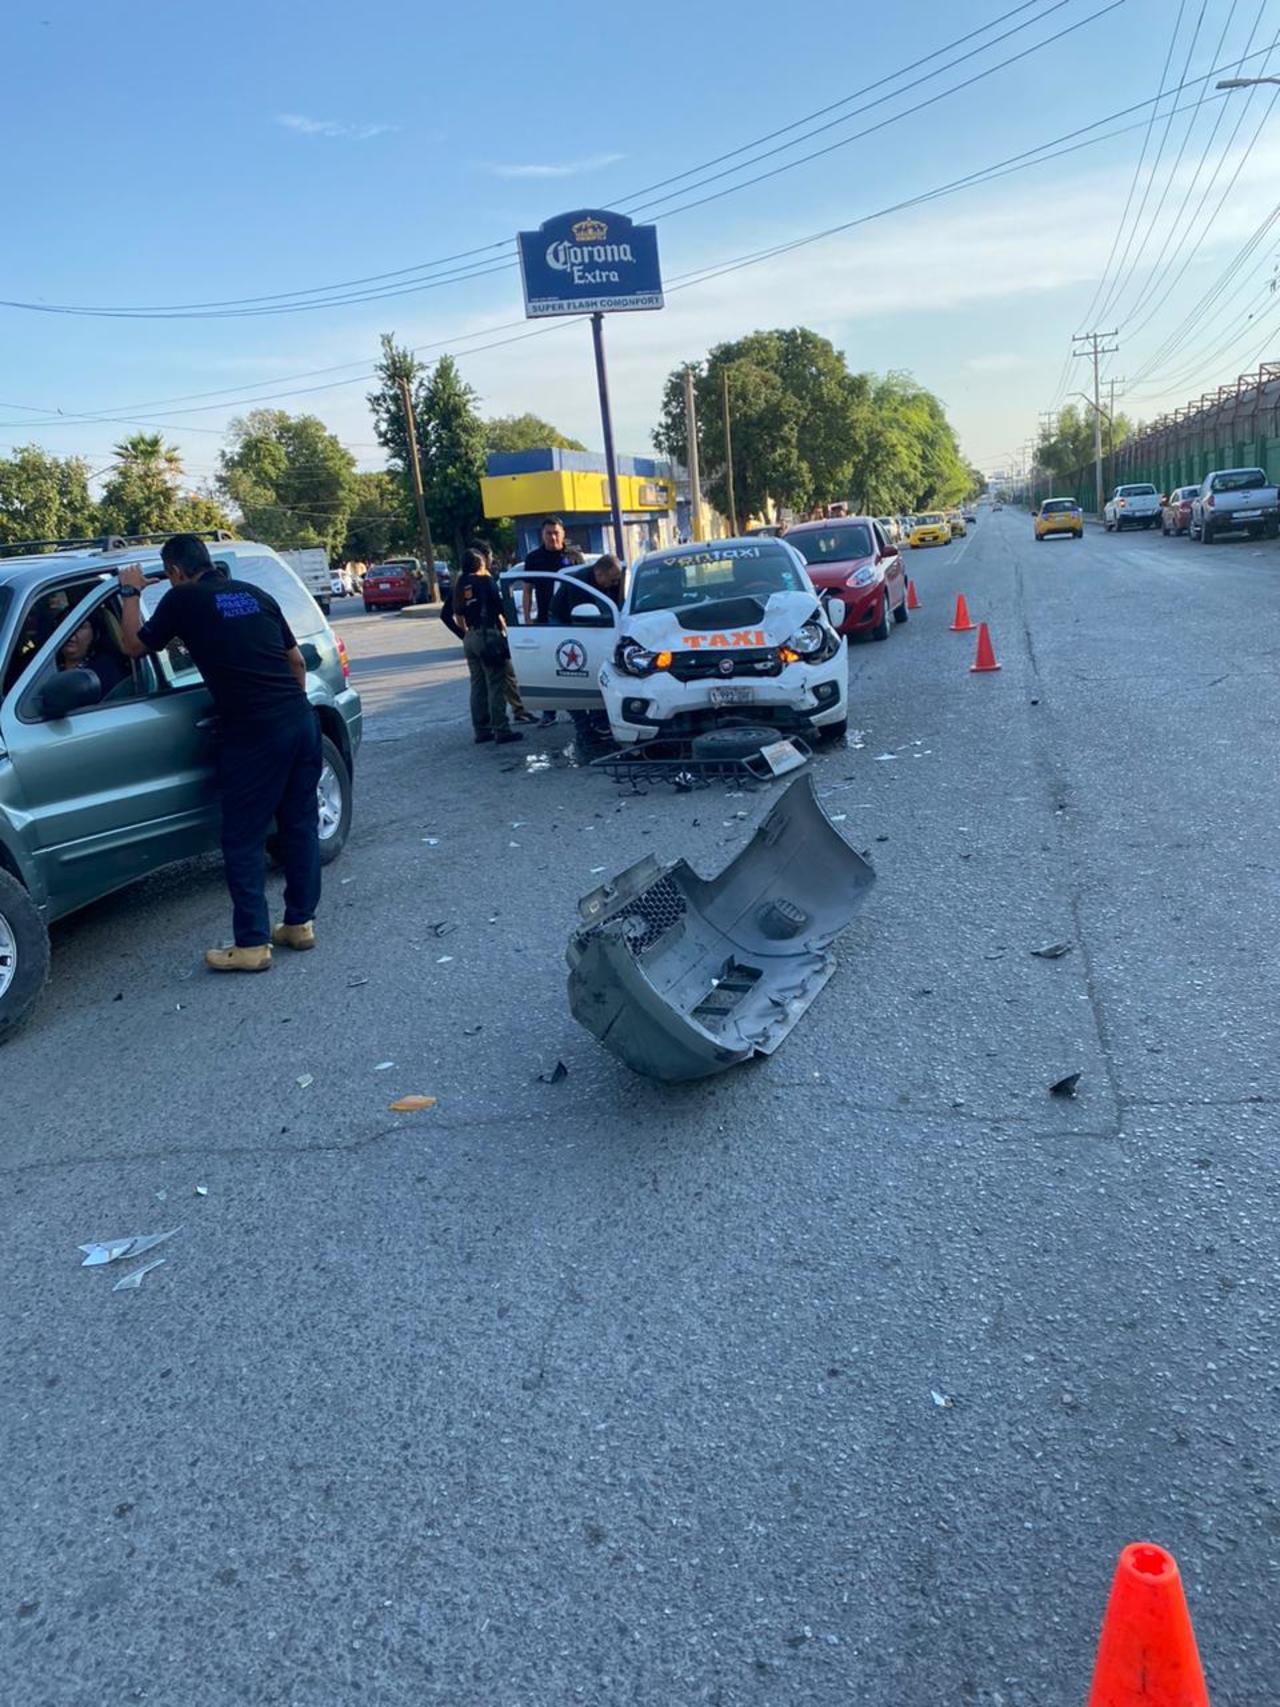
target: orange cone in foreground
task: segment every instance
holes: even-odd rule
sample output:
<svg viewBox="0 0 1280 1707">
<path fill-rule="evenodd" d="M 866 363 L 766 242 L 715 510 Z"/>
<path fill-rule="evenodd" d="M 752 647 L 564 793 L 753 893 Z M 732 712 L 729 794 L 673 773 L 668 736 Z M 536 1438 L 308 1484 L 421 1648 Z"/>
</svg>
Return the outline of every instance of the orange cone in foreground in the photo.
<svg viewBox="0 0 1280 1707">
<path fill-rule="evenodd" d="M 1088 1707 L 1209 1707 L 1209 1700 L 1176 1561 L 1163 1549 L 1149 1542 L 1127 1545 L 1120 1555 L 1103 1624 Z"/>
<path fill-rule="evenodd" d="M 997 671 L 1002 667 L 996 660 L 987 622 L 983 622 L 979 625 L 975 660 L 970 668 L 972 673 L 980 673 Z"/>
<path fill-rule="evenodd" d="M 950 629 L 954 632 L 964 632 L 971 631 L 975 626 L 970 617 L 964 594 L 958 594 L 956 603 L 955 616 Z"/>
<path fill-rule="evenodd" d="M 909 579 L 907 591 L 907 609 L 913 611 L 921 608 L 921 602 L 918 596 L 914 579 Z"/>
</svg>

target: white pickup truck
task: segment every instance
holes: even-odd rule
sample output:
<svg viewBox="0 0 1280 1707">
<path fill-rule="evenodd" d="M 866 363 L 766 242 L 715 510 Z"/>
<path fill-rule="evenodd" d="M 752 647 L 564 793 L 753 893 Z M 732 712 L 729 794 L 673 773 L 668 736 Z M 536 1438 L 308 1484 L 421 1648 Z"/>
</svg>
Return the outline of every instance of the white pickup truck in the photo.
<svg viewBox="0 0 1280 1707">
<path fill-rule="evenodd" d="M 1192 502 L 1189 524 L 1190 537 L 1208 545 L 1220 534 L 1234 531 L 1247 532 L 1251 538 L 1277 537 L 1280 532 L 1280 494 L 1263 469 L 1254 467 L 1214 471 L 1206 476 Z"/>
<path fill-rule="evenodd" d="M 300 548 L 291 550 L 283 550 L 278 553 L 300 579 L 311 594 L 322 612 L 328 617 L 333 593 L 328 554 L 323 548 Z"/>
<path fill-rule="evenodd" d="M 1103 519 L 1106 531 L 1121 531 L 1127 527 L 1149 528 L 1160 523 L 1162 516 L 1161 499 L 1155 486 L 1149 483 L 1119 484 L 1104 506 Z"/>
</svg>

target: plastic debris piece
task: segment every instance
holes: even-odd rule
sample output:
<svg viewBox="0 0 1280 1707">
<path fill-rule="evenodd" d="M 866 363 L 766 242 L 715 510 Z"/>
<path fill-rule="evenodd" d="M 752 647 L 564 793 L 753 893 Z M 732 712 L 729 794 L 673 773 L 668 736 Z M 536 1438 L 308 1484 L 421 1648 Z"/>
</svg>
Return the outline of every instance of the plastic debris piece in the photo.
<svg viewBox="0 0 1280 1707">
<path fill-rule="evenodd" d="M 1048 959 L 1059 959 L 1072 951 L 1073 944 L 1059 942 L 1045 945 L 1030 951 L 1033 956 Z"/>
<path fill-rule="evenodd" d="M 437 958 L 436 964 L 441 965 L 451 963 L 454 957 L 447 955 L 443 955 Z"/>
<path fill-rule="evenodd" d="M 115 1292 L 128 1289 L 138 1289 L 146 1275 L 165 1263 L 167 1259 L 163 1257 L 158 1257 L 123 1276 L 115 1283 L 112 1289 Z"/>
<path fill-rule="evenodd" d="M 1065 1076 L 1049 1086 L 1050 1094 L 1065 1098 L 1074 1098 L 1077 1094 L 1078 1086 L 1082 1076 L 1081 1072 L 1077 1071 Z"/>
<path fill-rule="evenodd" d="M 395 1062 L 391 1060 L 386 1060 L 376 1064 L 373 1070 L 379 1072 L 390 1070 L 395 1066 Z"/>
<path fill-rule="evenodd" d="M 298 1076 L 296 1080 L 297 1085 L 301 1088 L 308 1088 L 314 1081 L 314 1076 L 308 1072 Z"/>
<path fill-rule="evenodd" d="M 464 1027 L 464 1035 L 469 1036 L 478 1035 L 483 1029 L 483 1023 L 479 1023 L 473 1026 Z"/>
<path fill-rule="evenodd" d="M 436 1106 L 438 1099 L 432 1096 L 417 1094 L 409 1094 L 393 1100 L 388 1106 L 390 1111 L 399 1112 L 416 1112 Z"/>
<path fill-rule="evenodd" d="M 427 836 L 420 839 L 424 844 L 432 847 L 440 845 L 440 837 Z"/>
<path fill-rule="evenodd" d="M 954 1408 L 955 1401 L 953 1396 L 931 1389 L 931 1397 L 934 1405 L 939 1408 Z"/>
<path fill-rule="evenodd" d="M 204 1185 L 196 1185 L 195 1190 L 196 1195 L 203 1198 L 208 1196 L 208 1188 Z"/>
<path fill-rule="evenodd" d="M 603 865 L 599 866 L 591 867 L 591 875 L 597 875 L 604 872 L 607 868 Z"/>
<path fill-rule="evenodd" d="M 432 933 L 438 938 L 450 934 L 456 929 L 456 925 L 447 921 L 438 921 L 430 926 Z"/>
<path fill-rule="evenodd" d="M 94 1242 L 77 1247 L 85 1254 L 85 1259 L 81 1266 L 97 1266 L 128 1257 L 144 1254 L 174 1236 L 182 1228 L 176 1227 L 160 1234 L 127 1236 L 110 1241 Z"/>
<path fill-rule="evenodd" d="M 562 1082 L 568 1075 L 568 1068 L 562 1060 L 557 1060 L 553 1069 L 548 1073 L 544 1072 L 537 1075 L 538 1082 L 549 1084 L 556 1084 Z"/>
<path fill-rule="evenodd" d="M 370 980 L 367 976 L 355 976 L 347 979 L 346 987 L 350 989 L 360 987 L 368 984 Z"/>
<path fill-rule="evenodd" d="M 874 762 L 886 762 L 895 760 L 898 757 L 896 753 L 888 752 L 875 756 Z"/>
<path fill-rule="evenodd" d="M 527 826 L 529 821 L 513 821 L 510 826 L 513 831 Z"/>
</svg>

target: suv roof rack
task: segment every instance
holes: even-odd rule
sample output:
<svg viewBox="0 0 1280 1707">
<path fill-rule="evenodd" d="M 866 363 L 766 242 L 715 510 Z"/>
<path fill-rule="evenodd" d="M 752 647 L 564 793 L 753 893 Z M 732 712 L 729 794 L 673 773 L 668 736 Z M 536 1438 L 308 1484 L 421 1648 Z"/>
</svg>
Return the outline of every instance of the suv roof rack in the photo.
<svg viewBox="0 0 1280 1707">
<path fill-rule="evenodd" d="M 162 543 L 172 536 L 172 529 L 163 532 L 129 535 L 100 535 L 78 538 L 28 540 L 0 544 L 0 556 L 9 556 L 59 552 L 88 549 L 105 553 L 126 549 L 131 546 Z M 196 531 L 195 537 L 212 542 L 229 542 L 235 537 L 228 529 Z"/>
</svg>

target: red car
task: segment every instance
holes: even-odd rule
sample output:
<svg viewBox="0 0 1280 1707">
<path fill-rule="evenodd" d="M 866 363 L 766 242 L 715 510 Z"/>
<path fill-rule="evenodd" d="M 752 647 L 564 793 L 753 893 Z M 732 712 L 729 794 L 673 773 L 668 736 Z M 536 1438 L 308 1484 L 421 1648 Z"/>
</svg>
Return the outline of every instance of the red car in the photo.
<svg viewBox="0 0 1280 1707">
<path fill-rule="evenodd" d="M 907 599 L 908 582 L 900 550 L 888 540 L 875 518 L 853 516 L 797 524 L 787 529 L 784 539 L 804 556 L 811 579 L 821 592 L 837 595 L 844 612 L 841 617 L 835 596 L 826 600 L 830 620 L 842 635 L 887 640 L 892 622 L 904 623 L 908 620 Z"/>
<path fill-rule="evenodd" d="M 1199 494 L 1200 486 L 1179 487 L 1170 493 L 1162 508 L 1162 533 L 1166 536 L 1189 533 L 1192 502 Z"/>
<path fill-rule="evenodd" d="M 383 562 L 368 568 L 363 583 L 363 601 L 366 612 L 378 608 L 402 609 L 422 601 L 423 595 L 419 563 L 415 557 Z"/>
</svg>

